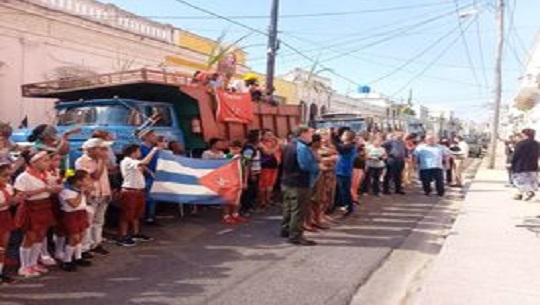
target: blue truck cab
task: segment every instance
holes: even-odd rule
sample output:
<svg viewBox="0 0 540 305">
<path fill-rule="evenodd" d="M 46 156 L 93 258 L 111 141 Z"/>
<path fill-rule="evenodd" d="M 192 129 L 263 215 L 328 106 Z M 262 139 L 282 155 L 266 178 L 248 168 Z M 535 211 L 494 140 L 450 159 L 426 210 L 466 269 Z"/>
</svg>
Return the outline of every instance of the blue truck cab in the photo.
<svg viewBox="0 0 540 305">
<path fill-rule="evenodd" d="M 208 105 L 210 96 L 204 87 L 190 87 L 191 80 L 184 75 L 144 69 L 105 74 L 101 74 L 83 78 L 70 78 L 23 85 L 21 89 L 24 97 L 36 99 L 36 104 L 41 99 L 53 100 L 56 114 L 54 124 L 60 134 L 76 128 L 82 129 L 81 133 L 69 135 L 70 148 L 69 159 L 71 165 L 82 154 L 81 147 L 84 142 L 91 137 L 94 130 L 104 130 L 109 132 L 116 138 L 112 148 L 116 154 L 120 154 L 125 145 L 133 143 L 141 144 L 136 134 L 138 130 L 150 127 L 168 141 L 178 141 L 184 144 L 186 153 L 197 153 L 205 148 L 207 139 L 212 136 L 209 132 L 211 125 L 207 128 L 202 127 L 201 120 L 207 119 L 207 124 L 215 123 L 211 117 L 212 107 L 203 108 L 207 111 L 202 114 L 199 100 L 205 97 Z M 33 129 L 19 129 L 12 134 L 13 142 L 29 145 L 27 138 Z M 30 122 L 36 125 L 43 122 Z"/>
<path fill-rule="evenodd" d="M 171 104 L 163 102 L 142 101 L 130 99 L 114 98 L 110 99 L 99 99 L 72 101 L 60 101 L 55 104 L 56 116 L 55 125 L 60 134 L 75 128 L 81 128 L 81 133 L 70 135 L 69 140 L 71 147 L 69 158 L 72 162 L 82 154 L 81 147 L 84 142 L 89 139 L 95 130 L 106 130 L 114 136 L 115 140 L 112 148 L 115 154 L 120 154 L 125 145 L 140 142 L 136 134 L 137 129 L 149 118 L 159 114 L 160 118 L 152 127 L 159 135 L 163 136 L 169 141 L 179 141 L 184 143 L 184 137 L 175 110 Z M 22 129 L 14 132 L 12 140 L 16 142 L 27 142 L 27 137 L 31 133 L 31 129 Z"/>
</svg>

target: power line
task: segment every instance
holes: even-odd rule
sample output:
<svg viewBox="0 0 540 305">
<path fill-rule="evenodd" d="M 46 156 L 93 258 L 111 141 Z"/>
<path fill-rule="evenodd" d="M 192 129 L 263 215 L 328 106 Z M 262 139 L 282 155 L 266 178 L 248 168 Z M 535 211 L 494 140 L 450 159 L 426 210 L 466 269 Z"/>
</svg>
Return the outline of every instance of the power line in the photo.
<svg viewBox="0 0 540 305">
<path fill-rule="evenodd" d="M 460 38 L 460 36 L 458 36 L 440 53 L 422 70 L 414 76 L 404 85 L 394 92 L 391 96 L 394 97 L 399 94 L 404 90 L 408 88 L 411 83 L 412 83 L 418 78 L 426 72 L 452 48 Z M 472 22 L 470 22 L 465 29 L 467 30 L 472 24 Z M 476 19 L 479 16 L 475 16 Z"/>
<path fill-rule="evenodd" d="M 192 8 L 206 13 L 216 17 L 217 18 L 222 19 L 239 26 L 260 34 L 266 37 L 268 36 L 268 33 L 262 31 L 249 26 L 242 23 L 220 15 L 208 10 L 192 4 L 184 0 L 173 0 L 179 3 L 183 4 Z M 282 45 L 292 50 L 304 58 L 315 64 L 318 64 L 318 61 L 313 59 L 310 57 L 304 54 L 296 48 L 285 41 L 281 41 L 281 45 Z M 324 69 L 328 70 L 332 74 L 347 81 L 358 85 L 356 82 L 342 75 L 341 75 L 322 65 L 319 65 Z"/>
<path fill-rule="evenodd" d="M 453 14 L 453 10 L 450 12 L 445 9 L 443 14 L 436 15 L 432 18 L 415 23 L 402 26 L 403 27 L 394 28 L 388 31 L 374 33 L 366 35 L 362 32 L 355 35 L 350 35 L 344 40 L 339 42 L 335 42 L 331 45 L 325 46 L 319 46 L 314 48 L 302 50 L 303 53 L 319 52 L 322 50 L 333 50 L 339 53 L 344 51 L 342 50 L 333 49 L 336 47 L 340 47 L 346 45 L 364 41 L 369 39 L 396 33 L 396 32 L 400 32 L 400 35 L 393 35 L 392 38 L 397 37 L 402 37 L 401 30 L 408 33 L 408 31 L 441 19 L 441 18 L 449 16 Z M 402 22 L 394 22 L 390 24 L 366 30 L 369 32 L 374 30 L 388 28 Z M 308 42 L 309 44 L 318 45 L 318 43 L 304 39 L 294 35 L 283 33 L 283 34 L 296 39 Z M 425 16 L 423 14 L 418 16 L 405 18 L 401 21 L 409 21 L 416 18 Z M 258 58 L 251 58 L 250 61 L 255 61 L 263 59 L 263 57 Z M 291 53 L 289 54 L 281 55 L 281 58 L 295 54 Z M 350 38 L 355 36 L 359 38 L 351 39 Z M 436 11 L 440 13 L 440 10 Z"/>
<path fill-rule="evenodd" d="M 187 1 L 183 0 L 173 0 L 175 1 L 191 8 L 205 13 L 215 17 L 215 18 L 224 20 L 228 22 L 249 30 L 256 33 L 260 34 L 264 36 L 268 36 L 268 33 L 245 24 L 237 21 L 225 16 L 220 15 L 211 11 L 198 6 L 192 4 Z"/>
<path fill-rule="evenodd" d="M 482 70 L 482 74 L 485 86 L 489 86 L 489 84 L 485 63 L 484 52 L 483 45 L 480 28 L 480 24 L 477 17 L 474 21 L 475 22 L 475 26 L 476 30 L 477 40 L 479 51 L 480 63 Z M 474 6 L 477 7 L 477 0 L 474 0 L 473 3 Z"/>
<path fill-rule="evenodd" d="M 444 40 L 451 35 L 457 30 L 458 30 L 458 27 L 455 27 L 448 32 L 444 35 L 440 37 L 421 51 L 420 52 L 416 54 L 404 63 L 393 70 L 392 71 L 385 74 L 370 82 L 368 83 L 373 84 L 374 84 L 394 75 L 405 68 L 413 62 L 424 55 L 432 49 L 436 47 L 438 45 Z"/>
<path fill-rule="evenodd" d="M 434 3 L 398 6 L 376 9 L 370 9 L 354 11 L 325 12 L 296 14 L 285 14 L 280 16 L 279 18 L 288 19 L 328 17 L 354 15 L 388 12 L 403 11 L 444 5 L 449 3 L 451 1 L 443 1 Z M 126 18 L 145 18 L 163 20 L 197 20 L 220 19 L 226 18 L 229 19 L 268 19 L 269 15 L 245 15 L 219 16 L 212 14 L 209 16 L 172 15 L 133 15 L 123 15 L 111 16 L 105 19 Z M 101 15 L 93 14 L 75 14 L 79 17 L 101 17 Z M 197 8 L 193 4 L 192 8 L 208 14 L 211 11 L 204 11 Z M 8 12 L 2 14 L 24 14 L 24 12 L 16 12 L 14 13 Z"/>
<path fill-rule="evenodd" d="M 395 35 L 388 36 L 363 46 L 356 49 L 345 52 L 339 52 L 333 56 L 323 60 L 325 62 L 331 61 L 348 55 L 356 53 L 370 47 L 386 42 L 394 38 L 399 37 L 411 30 L 410 27 L 405 29 L 399 29 L 388 32 Z M 423 21 L 415 24 L 411 27 L 418 27 L 426 25 L 432 22 L 437 21 L 448 14 L 443 14 Z M 339 45 L 334 45 L 334 47 Z"/>
<path fill-rule="evenodd" d="M 469 65 L 474 79 L 479 86 L 479 82 L 471 56 L 471 54 L 462 24 L 459 7 L 458 0 L 454 0 L 455 8 L 456 12 L 456 16 L 458 19 L 460 34 L 464 46 L 465 52 L 467 59 Z M 475 20 L 477 19 L 476 17 Z"/>
<path fill-rule="evenodd" d="M 526 66 L 520 57 L 513 43 L 511 34 L 513 33 L 512 28 L 514 23 L 515 11 L 515 7 L 516 1 L 514 1 L 512 6 L 511 7 L 510 3 L 507 4 L 508 8 L 507 12 L 509 21 L 508 24 L 507 32 L 505 36 L 504 35 L 507 49 L 509 49 L 514 57 L 514 58 L 520 65 L 525 70 Z"/>
</svg>

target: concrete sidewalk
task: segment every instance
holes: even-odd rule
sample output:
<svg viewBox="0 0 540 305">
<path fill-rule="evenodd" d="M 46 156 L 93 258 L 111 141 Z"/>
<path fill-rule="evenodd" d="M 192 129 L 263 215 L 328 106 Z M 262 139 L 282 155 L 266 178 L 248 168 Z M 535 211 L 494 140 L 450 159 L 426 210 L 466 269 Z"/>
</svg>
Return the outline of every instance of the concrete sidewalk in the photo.
<svg viewBox="0 0 540 305">
<path fill-rule="evenodd" d="M 540 221 L 540 203 L 534 199 L 529 202 L 511 200 L 511 189 L 505 187 L 507 180 L 506 170 L 488 170 L 484 165 L 477 174 L 451 232 L 447 239 L 439 256 L 433 261 L 424 283 L 418 291 L 412 293 L 404 303 L 419 305 L 461 305 L 465 304 L 484 305 L 493 305 L 504 304 L 515 305 L 540 304 Z"/>
</svg>

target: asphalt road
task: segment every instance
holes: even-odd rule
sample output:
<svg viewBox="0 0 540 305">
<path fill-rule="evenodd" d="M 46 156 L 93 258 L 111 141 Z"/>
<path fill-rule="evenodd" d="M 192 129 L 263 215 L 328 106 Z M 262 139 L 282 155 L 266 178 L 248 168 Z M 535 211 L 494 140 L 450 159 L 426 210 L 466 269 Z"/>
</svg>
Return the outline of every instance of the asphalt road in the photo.
<svg viewBox="0 0 540 305">
<path fill-rule="evenodd" d="M 409 188 L 407 196 L 395 195 L 376 198 L 370 196 L 364 197 L 360 208 L 355 215 L 346 219 L 338 219 L 331 230 L 307 235 L 319 243 L 314 247 L 294 247 L 278 236 L 280 220 L 278 208 L 255 216 L 250 224 L 231 226 L 220 224 L 220 210 L 211 209 L 202 211 L 196 216 L 187 216 L 180 220 L 173 218 L 162 219 L 163 226 L 146 228 L 146 233 L 156 237 L 155 241 L 127 249 L 108 244 L 112 255 L 94 259 L 94 266 L 72 273 L 54 270 L 46 276 L 0 287 L 0 305 L 60 304 L 141 304 L 145 305 L 162 304 L 229 304 L 233 305 L 252 304 L 261 305 L 280 304 L 340 305 L 348 304 L 357 290 L 385 260 L 392 250 L 400 246 L 419 221 L 423 219 L 422 225 L 429 226 L 430 222 L 423 218 L 434 206 L 441 203 L 437 197 L 424 197 L 418 188 Z M 456 200 L 461 196 L 459 190 L 454 190 L 447 196 Z M 423 247 L 423 251 L 437 251 L 438 247 Z M 431 237 L 425 236 L 428 243 Z"/>
</svg>

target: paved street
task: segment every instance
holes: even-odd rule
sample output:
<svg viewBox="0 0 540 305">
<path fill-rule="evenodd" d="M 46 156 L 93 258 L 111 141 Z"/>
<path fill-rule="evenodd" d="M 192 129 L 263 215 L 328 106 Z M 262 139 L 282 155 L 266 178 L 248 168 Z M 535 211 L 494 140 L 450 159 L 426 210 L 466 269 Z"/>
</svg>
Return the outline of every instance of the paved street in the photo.
<svg viewBox="0 0 540 305">
<path fill-rule="evenodd" d="M 157 241 L 129 249 L 109 245 L 113 253 L 109 257 L 95 259 L 95 266 L 75 273 L 52 271 L 49 276 L 0 288 L 0 305 L 39 304 L 279 304 L 348 304 L 358 289 L 386 259 L 394 248 L 407 247 L 406 239 L 418 224 L 425 229 L 440 226 L 439 220 L 426 215 L 435 208 L 445 218 L 454 218 L 457 211 L 455 207 L 462 196 L 458 190 L 452 190 L 444 201 L 422 195 L 418 189 L 410 189 L 407 196 L 392 195 L 378 199 L 368 196 L 354 217 L 338 220 L 331 230 L 309 236 L 320 244 L 315 247 L 302 248 L 291 246 L 278 236 L 280 218 L 276 209 L 265 214 L 257 215 L 250 224 L 232 227 L 219 224 L 220 211 L 212 209 L 200 211 L 199 216 L 187 216 L 183 220 L 163 219 L 164 227 L 147 229 L 147 233 L 157 237 Z M 435 256 L 440 249 L 439 234 L 424 233 L 422 246 L 405 250 Z"/>
</svg>

